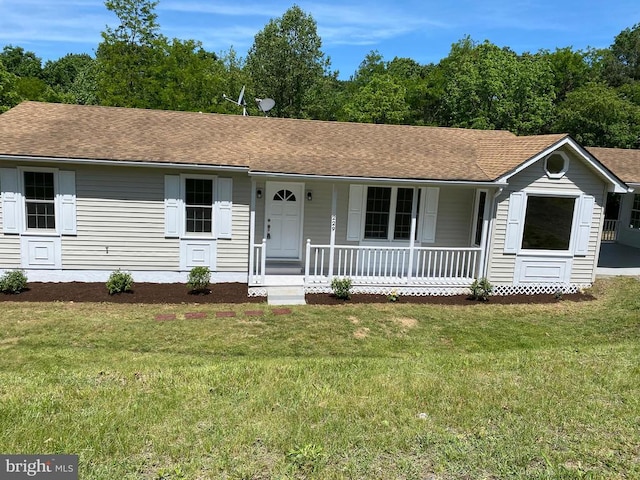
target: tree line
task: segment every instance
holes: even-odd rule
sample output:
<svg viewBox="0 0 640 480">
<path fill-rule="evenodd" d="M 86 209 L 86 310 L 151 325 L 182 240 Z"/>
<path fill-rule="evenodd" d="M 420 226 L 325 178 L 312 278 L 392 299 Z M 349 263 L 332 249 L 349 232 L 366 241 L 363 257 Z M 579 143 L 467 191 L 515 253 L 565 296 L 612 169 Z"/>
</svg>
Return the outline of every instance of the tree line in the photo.
<svg viewBox="0 0 640 480">
<path fill-rule="evenodd" d="M 566 132 L 585 145 L 640 149 L 640 23 L 619 32 L 608 49 L 575 50 L 570 47 L 520 54 L 487 41 L 479 42 L 467 36 L 458 41 L 440 62 L 423 65 L 409 58 L 384 59 L 377 51 L 369 52 L 349 80 L 340 80 L 323 50 L 315 19 L 295 4 L 280 17 L 271 20 L 257 33 L 245 59 L 232 49 L 218 54 L 205 50 L 198 40 L 169 39 L 162 34 L 155 11 L 159 0 L 107 0 L 104 5 L 120 20 L 118 26 L 105 28 L 94 57 L 87 54 L 71 54 L 43 64 L 37 54 L 9 44 L 0 53 L 0 113 L 23 100 L 237 114 L 239 108 L 224 100 L 222 93 L 236 93 L 246 84 L 247 97 L 272 98 L 277 102 L 271 116 L 337 121 L 421 125 L 508 130 L 521 135 Z M 248 102 L 249 113 L 259 114 L 257 106 Z"/>
</svg>

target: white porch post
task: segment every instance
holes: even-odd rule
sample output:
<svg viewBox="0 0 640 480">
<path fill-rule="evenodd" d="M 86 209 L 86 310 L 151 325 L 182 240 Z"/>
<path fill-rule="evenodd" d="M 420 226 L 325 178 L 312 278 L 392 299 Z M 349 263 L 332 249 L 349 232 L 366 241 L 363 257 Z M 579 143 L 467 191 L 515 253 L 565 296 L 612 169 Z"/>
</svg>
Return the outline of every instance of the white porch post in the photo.
<svg viewBox="0 0 640 480">
<path fill-rule="evenodd" d="M 487 270 L 489 237 L 490 231 L 493 227 L 493 217 L 496 211 L 497 201 L 498 196 L 502 193 L 503 189 L 499 188 L 493 195 L 489 195 L 488 191 L 485 202 L 485 206 L 483 214 L 483 218 L 482 233 L 480 247 L 480 257 L 478 267 L 478 278 L 483 278 L 487 276 Z"/>
<path fill-rule="evenodd" d="M 413 275 L 413 266 L 415 243 L 416 232 L 417 226 L 417 217 L 418 195 L 417 196 L 418 189 L 414 188 L 414 193 L 412 203 L 412 208 L 410 229 L 409 256 L 409 263 L 407 271 L 407 281 L 409 284 Z"/>
<path fill-rule="evenodd" d="M 331 213 L 330 236 L 329 264 L 328 279 L 330 283 L 333 277 L 335 253 L 335 247 L 336 225 L 337 219 L 336 215 L 337 201 L 337 191 L 336 186 L 334 183 L 332 186 L 332 196 Z"/>
<path fill-rule="evenodd" d="M 256 181 L 252 179 L 251 184 L 250 212 L 250 221 L 249 244 L 249 284 L 254 284 L 254 275 L 255 249 L 254 245 L 255 241 L 255 217 L 256 195 Z"/>
<path fill-rule="evenodd" d="M 266 279 L 266 247 L 267 245 L 266 238 L 262 238 L 261 259 L 261 282 L 264 286 Z"/>
</svg>

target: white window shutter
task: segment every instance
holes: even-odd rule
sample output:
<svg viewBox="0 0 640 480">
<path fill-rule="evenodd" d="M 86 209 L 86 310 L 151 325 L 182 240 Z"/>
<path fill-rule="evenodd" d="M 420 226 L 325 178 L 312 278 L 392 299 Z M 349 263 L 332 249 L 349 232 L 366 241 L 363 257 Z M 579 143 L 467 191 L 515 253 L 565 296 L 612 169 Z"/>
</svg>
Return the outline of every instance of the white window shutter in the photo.
<svg viewBox="0 0 640 480">
<path fill-rule="evenodd" d="M 18 190 L 18 170 L 10 168 L 2 168 L 0 171 L 0 184 L 2 197 L 3 233 L 8 234 L 19 234 L 21 231 L 21 221 L 22 215 L 21 210 L 20 193 Z"/>
<path fill-rule="evenodd" d="M 361 238 L 362 221 L 365 186 L 361 185 L 350 185 L 348 208 L 347 229 L 347 241 L 359 241 Z"/>
<path fill-rule="evenodd" d="M 180 194 L 180 188 L 181 180 L 179 175 L 165 175 L 165 236 L 169 238 L 179 238 L 182 231 L 182 219 L 183 215 L 182 208 L 182 202 Z"/>
<path fill-rule="evenodd" d="M 75 171 L 59 171 L 58 176 L 58 189 L 59 227 L 60 234 L 65 235 L 77 235 L 76 207 L 76 194 Z"/>
<path fill-rule="evenodd" d="M 580 202 L 579 209 L 578 222 L 577 235 L 575 247 L 575 255 L 583 256 L 587 255 L 591 231 L 592 218 L 595 199 L 593 196 L 582 196 Z"/>
<path fill-rule="evenodd" d="M 521 230 L 524 219 L 524 214 L 525 194 L 522 192 L 515 192 L 510 195 L 505 238 L 504 253 L 517 253 L 519 247 L 521 236 Z"/>
<path fill-rule="evenodd" d="M 436 238 L 437 217 L 439 200 L 439 187 L 423 187 L 421 196 L 423 205 L 421 205 L 423 214 L 422 226 L 422 230 L 420 238 L 423 243 L 434 243 Z"/>
<path fill-rule="evenodd" d="M 217 178 L 217 190 L 215 206 L 215 232 L 217 238 L 230 239 L 232 238 L 232 205 L 233 183 L 232 178 Z"/>
</svg>

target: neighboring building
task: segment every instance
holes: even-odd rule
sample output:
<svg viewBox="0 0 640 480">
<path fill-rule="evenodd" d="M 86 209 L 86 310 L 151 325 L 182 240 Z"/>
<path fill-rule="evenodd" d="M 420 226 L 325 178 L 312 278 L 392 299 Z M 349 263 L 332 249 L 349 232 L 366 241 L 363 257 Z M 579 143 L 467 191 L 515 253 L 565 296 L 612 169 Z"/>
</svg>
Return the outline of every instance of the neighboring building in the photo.
<svg viewBox="0 0 640 480">
<path fill-rule="evenodd" d="M 630 192 L 612 164 L 607 169 L 599 161 L 600 152 L 588 151 L 567 135 L 518 137 L 508 132 L 444 128 L 344 123 L 25 102 L 0 116 L 0 269 L 24 268 L 32 281 L 103 281 L 117 268 L 130 271 L 137 281 L 169 282 L 184 281 L 190 267 L 204 265 L 212 268 L 214 281 L 247 282 L 251 295 L 265 295 L 270 287 L 296 283 L 308 291 L 329 291 L 332 277 L 352 277 L 355 291 L 409 294 L 447 294 L 465 291 L 474 278 L 487 277 L 500 293 L 571 291 L 590 285 L 595 279 L 607 194 Z"/>
</svg>

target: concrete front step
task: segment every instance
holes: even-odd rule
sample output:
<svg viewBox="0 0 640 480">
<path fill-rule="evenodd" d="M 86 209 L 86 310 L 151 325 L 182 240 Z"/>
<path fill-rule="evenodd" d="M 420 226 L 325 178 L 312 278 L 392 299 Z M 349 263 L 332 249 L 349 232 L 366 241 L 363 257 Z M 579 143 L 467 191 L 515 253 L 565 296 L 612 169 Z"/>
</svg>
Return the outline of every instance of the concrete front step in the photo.
<svg viewBox="0 0 640 480">
<path fill-rule="evenodd" d="M 304 288 L 303 286 L 267 286 L 267 303 L 270 305 L 306 305 Z"/>
</svg>

